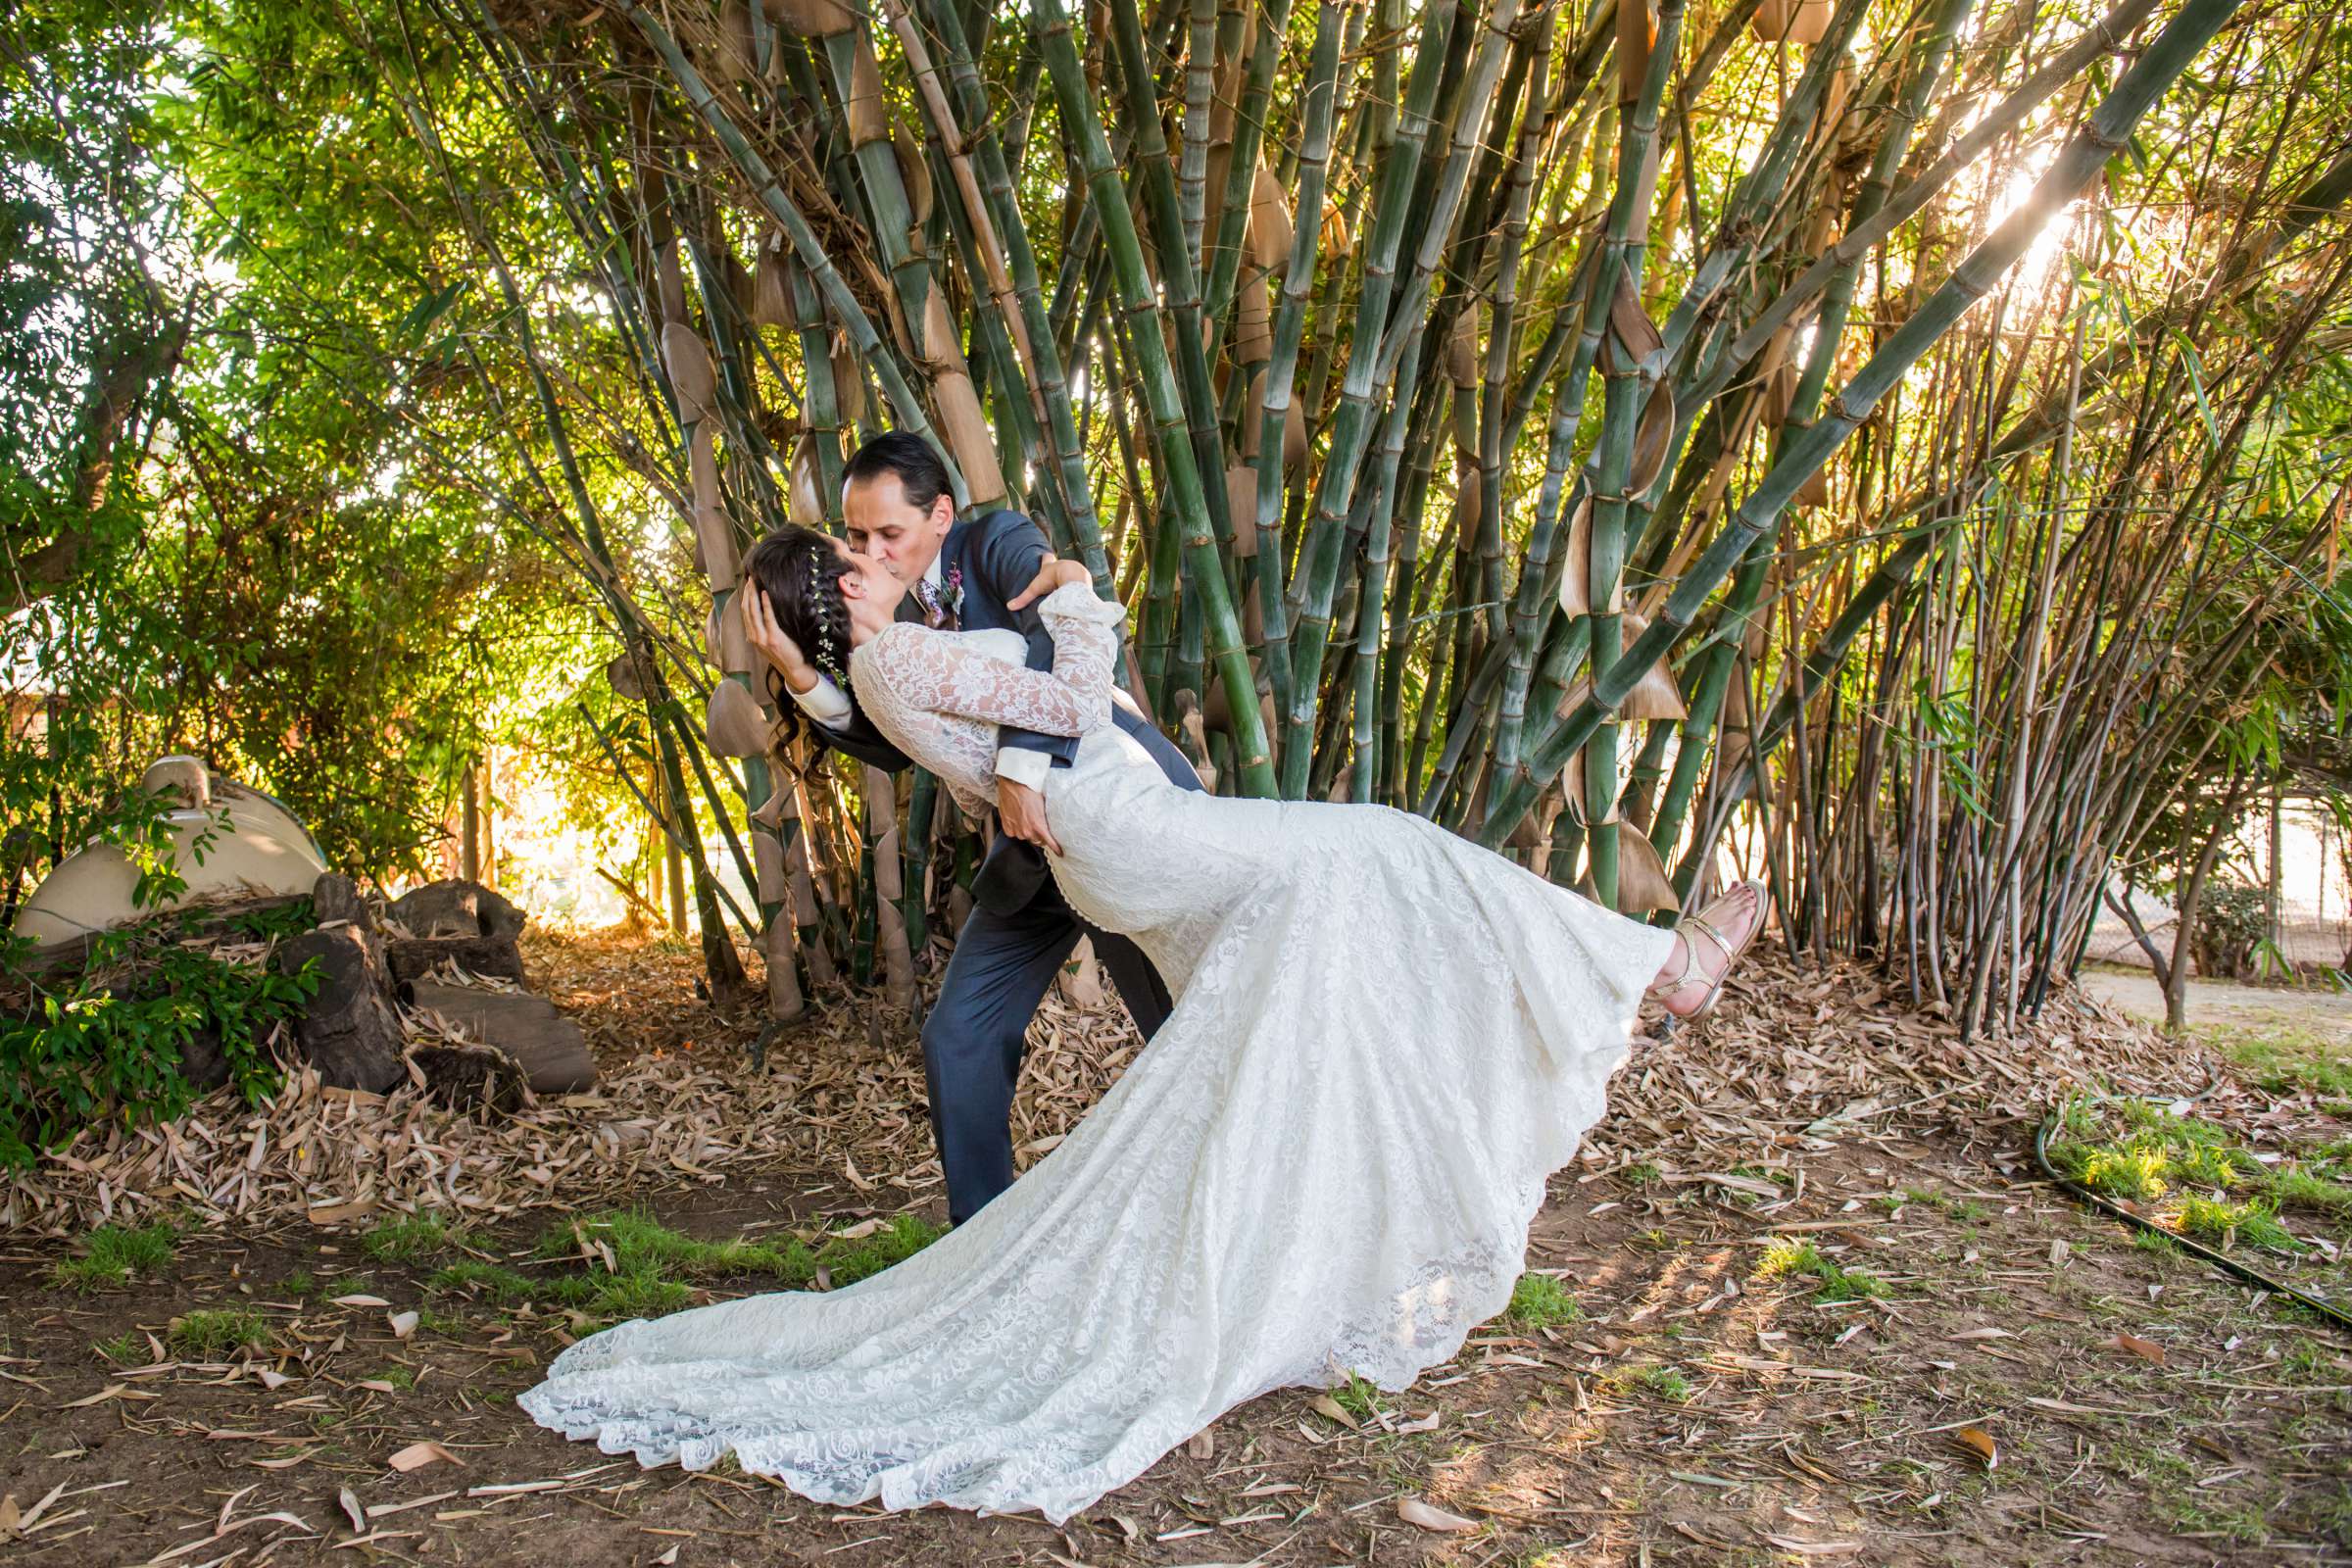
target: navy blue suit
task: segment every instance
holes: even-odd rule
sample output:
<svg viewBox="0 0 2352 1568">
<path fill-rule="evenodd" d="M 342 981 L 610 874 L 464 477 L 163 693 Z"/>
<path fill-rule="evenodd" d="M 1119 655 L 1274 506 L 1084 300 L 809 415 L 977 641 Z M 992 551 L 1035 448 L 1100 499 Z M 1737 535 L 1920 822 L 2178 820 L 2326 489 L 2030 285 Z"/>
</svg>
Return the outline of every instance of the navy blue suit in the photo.
<svg viewBox="0 0 2352 1568">
<path fill-rule="evenodd" d="M 1092 927 L 1071 911 L 1050 874 L 1043 850 L 999 831 L 973 880 L 974 908 L 961 931 L 922 1037 L 932 1122 L 946 1178 L 951 1223 L 961 1223 L 1013 1182 L 1009 1110 L 1025 1047 L 1025 1028 L 1057 970 L 1085 931 L 1147 1041 L 1172 1005 L 1165 986 L 1142 951 L 1126 938 Z M 1052 668 L 1054 649 L 1034 605 L 1013 612 L 1004 604 L 1033 581 L 1050 547 L 1038 525 L 1016 512 L 999 510 L 955 523 L 941 546 L 942 583 L 960 583 L 959 629 L 1014 629 L 1026 636 L 1030 668 Z M 850 720 L 840 729 L 819 729 L 831 745 L 860 761 L 894 772 L 911 765 L 854 707 Z M 1197 772 L 1171 743 L 1134 710 L 1113 702 L 1113 721 L 1148 750 L 1174 783 L 1200 789 Z M 1000 732 L 1000 745 L 1048 753 L 1056 767 L 1070 765 L 1079 742 L 1006 727 Z M 921 619 L 921 609 L 910 592 L 901 607 L 901 618 Z"/>
</svg>

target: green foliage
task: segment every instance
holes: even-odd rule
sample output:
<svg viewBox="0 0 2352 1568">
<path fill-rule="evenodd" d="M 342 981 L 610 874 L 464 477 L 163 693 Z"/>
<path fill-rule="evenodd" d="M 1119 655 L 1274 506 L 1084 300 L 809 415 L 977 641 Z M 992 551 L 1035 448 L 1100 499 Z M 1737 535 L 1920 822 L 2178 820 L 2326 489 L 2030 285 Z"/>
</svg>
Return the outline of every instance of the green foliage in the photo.
<svg viewBox="0 0 2352 1568">
<path fill-rule="evenodd" d="M 2265 888 L 2229 882 L 2209 882 L 2201 892 L 2192 941 L 2199 973 L 2215 977 L 2233 977 L 2245 973 L 2257 947 L 2268 931 L 2268 896 Z"/>
<path fill-rule="evenodd" d="M 188 910 L 107 932 L 94 942 L 89 964 L 59 990 L 28 984 L 25 1004 L 0 1020 L 0 1168 L 28 1166 L 41 1150 L 62 1145 L 87 1126 L 112 1118 L 129 1126 L 179 1116 L 195 1094 L 178 1067 L 199 1036 L 218 1044 L 230 1087 L 249 1105 L 259 1104 L 277 1088 L 278 1071 L 267 1049 L 276 1027 L 296 1016 L 319 985 L 314 962 L 291 976 L 260 964 L 234 962 L 177 941 L 199 917 Z M 307 906 L 265 918 L 287 925 L 307 917 Z"/>
</svg>

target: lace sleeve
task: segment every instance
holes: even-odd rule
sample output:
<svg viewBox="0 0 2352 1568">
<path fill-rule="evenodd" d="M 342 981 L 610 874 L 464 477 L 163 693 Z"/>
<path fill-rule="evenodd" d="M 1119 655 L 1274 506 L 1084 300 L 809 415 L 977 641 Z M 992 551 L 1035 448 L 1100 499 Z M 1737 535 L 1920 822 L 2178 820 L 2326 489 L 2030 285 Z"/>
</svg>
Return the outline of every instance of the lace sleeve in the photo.
<svg viewBox="0 0 2352 1568">
<path fill-rule="evenodd" d="M 1119 606 L 1097 599 L 1085 584 L 1071 584 L 1055 590 L 1038 607 L 1056 647 L 1053 670 L 1032 670 L 964 646 L 958 636 L 903 622 L 889 627 L 869 645 L 870 656 L 896 695 L 915 708 L 1051 735 L 1081 736 L 1108 720 L 1110 680 L 1118 646 L 1113 628 L 1124 614 Z"/>
</svg>

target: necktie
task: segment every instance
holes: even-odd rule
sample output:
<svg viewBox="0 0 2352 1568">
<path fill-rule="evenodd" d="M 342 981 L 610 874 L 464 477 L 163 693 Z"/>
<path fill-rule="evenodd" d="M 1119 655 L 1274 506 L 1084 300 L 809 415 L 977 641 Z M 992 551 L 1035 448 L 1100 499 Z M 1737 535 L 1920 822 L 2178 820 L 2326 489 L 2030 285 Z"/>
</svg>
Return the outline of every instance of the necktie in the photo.
<svg viewBox="0 0 2352 1568">
<path fill-rule="evenodd" d="M 929 577 L 918 579 L 914 587 L 915 596 L 924 612 L 925 624 L 933 629 L 946 629 L 950 621 L 950 615 Z"/>
</svg>

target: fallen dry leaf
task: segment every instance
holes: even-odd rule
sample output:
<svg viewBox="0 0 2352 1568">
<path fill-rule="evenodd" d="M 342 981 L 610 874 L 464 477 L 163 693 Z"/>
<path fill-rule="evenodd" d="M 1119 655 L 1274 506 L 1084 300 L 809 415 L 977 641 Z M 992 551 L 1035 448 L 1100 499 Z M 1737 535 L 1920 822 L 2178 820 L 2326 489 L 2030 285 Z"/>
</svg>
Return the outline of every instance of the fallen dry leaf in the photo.
<svg viewBox="0 0 2352 1568">
<path fill-rule="evenodd" d="M 2109 1344 L 2112 1348 L 2121 1349 L 2161 1366 L 2166 1364 L 2168 1354 L 2162 1345 L 2120 1331 Z"/>
<path fill-rule="evenodd" d="M 1954 1443 L 1977 1458 L 1987 1472 L 1997 1468 L 1999 1460 L 1998 1447 L 1993 1438 L 1982 1428 L 1971 1426 L 1962 1428 L 1953 1434 Z"/>
<path fill-rule="evenodd" d="M 349 1486 L 338 1489 L 337 1500 L 350 1522 L 355 1533 L 366 1534 L 367 1512 Z"/>
<path fill-rule="evenodd" d="M 331 1298 L 330 1304 L 353 1307 L 372 1307 L 383 1308 L 392 1305 L 387 1299 L 375 1296 L 364 1294 L 352 1294 Z"/>
<path fill-rule="evenodd" d="M 389 1314 L 389 1324 L 395 1339 L 405 1341 L 412 1337 L 419 1321 L 420 1314 L 416 1310 Z"/>
<path fill-rule="evenodd" d="M 113 1384 L 96 1394 L 59 1407 L 63 1410 L 87 1407 L 113 1399 L 154 1400 L 161 1396 L 156 1394 L 132 1389 L 127 1384 Z"/>
<path fill-rule="evenodd" d="M 1445 1510 L 1414 1496 L 1408 1495 L 1398 1499 L 1398 1514 L 1405 1522 L 1427 1530 L 1439 1532 L 1464 1532 L 1480 1528 L 1479 1522 Z"/>
<path fill-rule="evenodd" d="M 1858 1542 L 1810 1542 L 1775 1535 L 1767 1535 L 1768 1542 L 1786 1551 L 1804 1557 L 1853 1555 L 1863 1550 L 1863 1544 Z"/>
<path fill-rule="evenodd" d="M 388 1462 L 394 1470 L 404 1473 L 411 1472 L 430 1463 L 441 1461 L 462 1464 L 458 1456 L 436 1442 L 425 1440 L 410 1445 L 392 1455 Z"/>
<path fill-rule="evenodd" d="M 1310 1407 L 1318 1413 L 1352 1430 L 1359 1428 L 1358 1421 L 1330 1396 L 1326 1394 L 1317 1396 L 1310 1403 Z"/>
</svg>

